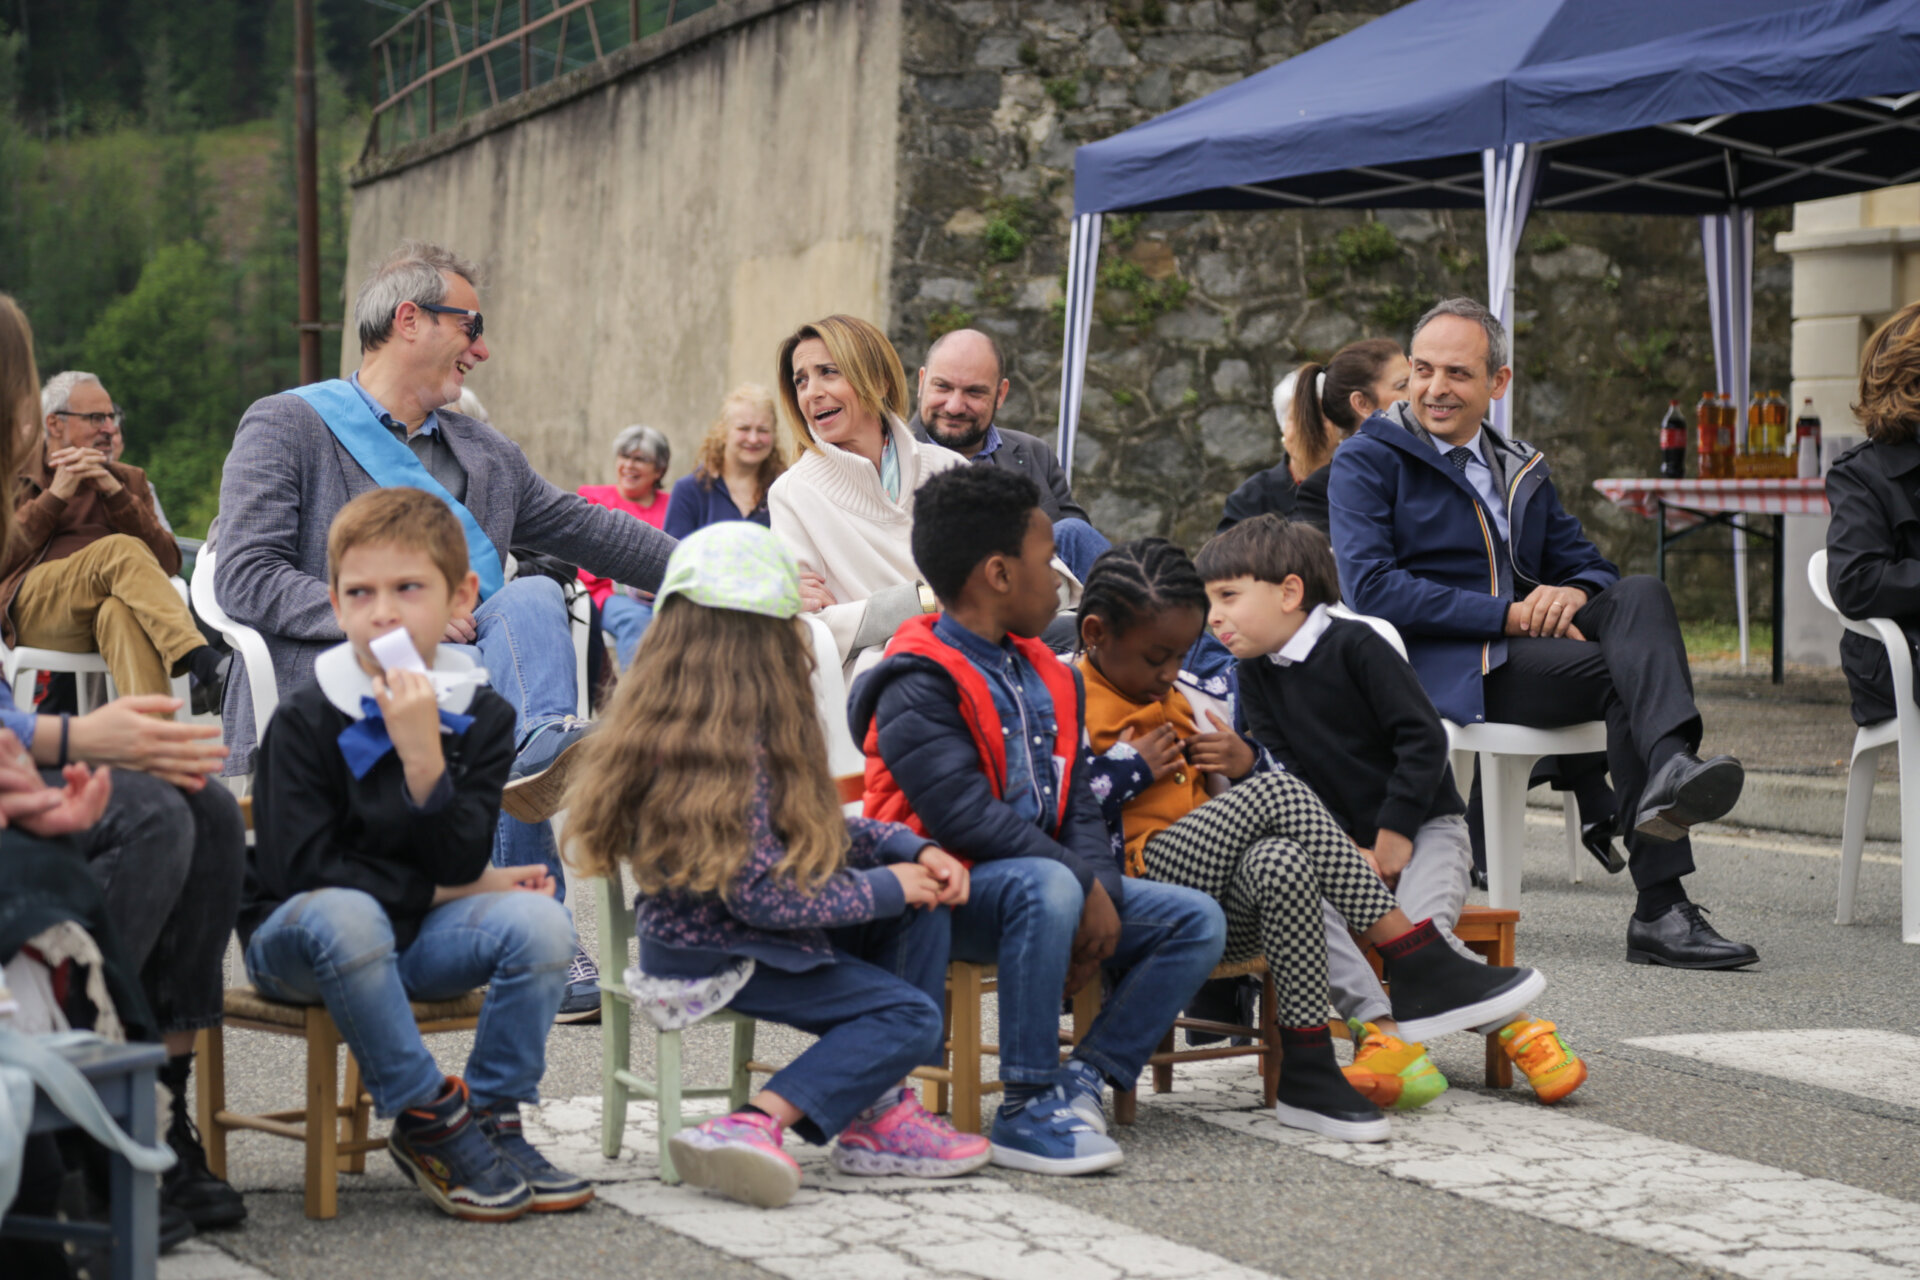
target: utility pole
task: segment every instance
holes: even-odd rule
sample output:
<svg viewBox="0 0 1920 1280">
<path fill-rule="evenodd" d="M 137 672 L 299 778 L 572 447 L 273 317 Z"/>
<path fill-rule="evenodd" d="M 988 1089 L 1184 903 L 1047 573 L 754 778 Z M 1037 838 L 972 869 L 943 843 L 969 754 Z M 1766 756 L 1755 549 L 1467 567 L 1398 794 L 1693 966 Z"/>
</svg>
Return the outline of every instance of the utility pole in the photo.
<svg viewBox="0 0 1920 1280">
<path fill-rule="evenodd" d="M 298 265 L 298 283 L 300 383 L 304 385 L 320 381 L 321 333 L 319 287 L 319 223 L 317 177 L 317 117 L 314 64 L 314 31 L 313 0 L 294 0 L 294 23 Z"/>
</svg>

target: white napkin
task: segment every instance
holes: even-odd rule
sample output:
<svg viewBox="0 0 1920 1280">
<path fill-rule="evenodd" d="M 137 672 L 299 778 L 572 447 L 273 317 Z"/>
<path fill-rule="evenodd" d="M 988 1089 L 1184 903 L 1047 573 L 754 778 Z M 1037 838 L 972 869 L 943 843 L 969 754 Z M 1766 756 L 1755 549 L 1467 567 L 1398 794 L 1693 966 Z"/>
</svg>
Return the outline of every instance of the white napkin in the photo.
<svg viewBox="0 0 1920 1280">
<path fill-rule="evenodd" d="M 484 684 L 488 678 L 484 667 L 462 672 L 429 671 L 404 627 L 397 627 L 392 631 L 374 639 L 368 644 L 372 655 L 385 670 L 399 670 L 415 672 L 427 676 L 434 686 L 436 697 L 443 697 L 453 689 L 469 684 Z"/>
</svg>

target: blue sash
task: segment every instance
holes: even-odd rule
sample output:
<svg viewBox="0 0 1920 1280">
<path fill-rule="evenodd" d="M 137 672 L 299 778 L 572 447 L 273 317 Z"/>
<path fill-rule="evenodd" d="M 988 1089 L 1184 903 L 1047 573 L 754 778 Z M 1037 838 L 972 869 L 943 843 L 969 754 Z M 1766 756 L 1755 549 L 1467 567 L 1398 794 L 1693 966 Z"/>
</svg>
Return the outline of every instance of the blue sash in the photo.
<svg viewBox="0 0 1920 1280">
<path fill-rule="evenodd" d="M 334 379 L 290 389 L 290 393 L 303 398 L 316 410 L 334 437 L 380 487 L 415 487 L 442 499 L 460 522 L 466 538 L 470 563 L 479 578 L 480 598 L 484 601 L 505 584 L 500 554 L 473 515 L 433 477 L 409 447 L 400 441 L 378 420 L 355 387 L 343 379 Z"/>
</svg>

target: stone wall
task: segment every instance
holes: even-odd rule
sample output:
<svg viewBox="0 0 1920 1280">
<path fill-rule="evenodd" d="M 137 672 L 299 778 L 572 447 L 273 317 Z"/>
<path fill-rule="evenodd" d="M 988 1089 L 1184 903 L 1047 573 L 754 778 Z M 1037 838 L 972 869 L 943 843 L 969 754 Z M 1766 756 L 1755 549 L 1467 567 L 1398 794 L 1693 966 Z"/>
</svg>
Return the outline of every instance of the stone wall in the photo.
<svg viewBox="0 0 1920 1280">
<path fill-rule="evenodd" d="M 1355 28 L 1392 5 L 1338 0 L 1022 3 L 1011 0 L 916 0 L 906 5 L 901 47 L 899 180 L 889 324 L 911 372 L 933 336 L 966 323 L 996 332 L 1012 353 L 1012 397 L 1001 420 L 1051 438 L 1057 413 L 1066 233 L 1072 209 L 1072 151 Z M 1107 220 L 1089 378 L 1073 481 L 1098 522 L 1115 537 L 1159 532 L 1194 547 L 1211 531 L 1226 493 L 1280 454 L 1270 388 L 1288 369 L 1365 335 L 1405 339 L 1417 314 L 1440 295 L 1485 293 L 1483 218 L 1475 211 L 1290 212 L 1113 216 Z M 1530 221 L 1517 283 L 1517 431 L 1549 452 L 1562 495 L 1606 551 L 1631 570 L 1651 568 L 1651 524 L 1618 514 L 1591 491 L 1593 477 L 1653 472 L 1656 426 L 1670 397 L 1691 404 L 1714 379 L 1699 236 L 1694 220 L 1547 214 Z M 1789 270 L 1765 233 L 1786 228 L 1787 211 L 1763 212 L 1756 256 L 1755 382 L 1786 387 Z M 1673 575 L 1684 615 L 1731 617 L 1733 600 L 1723 560 L 1690 556 Z M 1763 613 L 1767 585 L 1757 576 L 1755 600 Z"/>
</svg>

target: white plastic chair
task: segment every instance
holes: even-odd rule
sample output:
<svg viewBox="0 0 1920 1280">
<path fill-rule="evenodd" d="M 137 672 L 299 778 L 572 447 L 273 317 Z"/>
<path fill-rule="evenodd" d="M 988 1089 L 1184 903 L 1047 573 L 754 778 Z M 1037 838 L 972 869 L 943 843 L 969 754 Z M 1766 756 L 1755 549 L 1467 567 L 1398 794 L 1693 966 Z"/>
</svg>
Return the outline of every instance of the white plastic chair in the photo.
<svg viewBox="0 0 1920 1280">
<path fill-rule="evenodd" d="M 1481 758 L 1490 758 L 1482 783 L 1490 907 L 1517 909 L 1525 842 L 1525 798 L 1533 763 L 1544 756 L 1605 751 L 1605 723 L 1597 721 L 1561 729 L 1541 729 L 1505 724 L 1460 725 L 1444 720 L 1455 779 L 1463 797 L 1468 796 L 1472 771 Z M 1563 798 L 1570 878 L 1576 883 L 1582 881 L 1585 857 L 1576 799 L 1570 791 Z M 1405 645 L 1392 623 L 1336 605 L 1328 611 L 1336 616 L 1364 622 L 1388 640 L 1404 659 Z"/>
<path fill-rule="evenodd" d="M 864 773 L 865 754 L 853 739 L 847 716 L 848 695 L 837 646 L 830 629 L 816 615 L 801 614 L 810 632 L 816 661 L 813 682 L 814 694 L 827 744 L 829 772 L 837 778 Z"/>
<path fill-rule="evenodd" d="M 39 672 L 71 673 L 75 675 L 77 712 L 84 715 L 96 708 L 90 676 L 98 675 L 104 678 L 107 701 L 117 696 L 117 690 L 105 661 L 98 653 L 75 653 L 29 646 L 17 646 L 9 650 L 0 649 L 5 656 L 0 665 L 19 705 L 24 709 L 30 708 L 33 696 L 32 684 Z M 190 684 L 186 675 L 172 679 L 172 695 L 181 700 L 184 708 L 190 706 Z M 169 581 L 185 603 L 188 598 L 188 583 L 177 577 L 171 577 Z"/>
<path fill-rule="evenodd" d="M 1818 601 L 1838 618 L 1846 630 L 1872 638 L 1886 647 L 1894 689 L 1895 718 L 1858 728 L 1852 751 L 1845 804 L 1836 924 L 1851 925 L 1870 806 L 1879 759 L 1884 751 L 1894 747 L 1903 785 L 1911 769 L 1920 772 L 1920 707 L 1915 706 L 1913 660 L 1904 631 L 1891 618 L 1850 619 L 1841 614 L 1833 601 L 1827 579 L 1827 550 L 1815 551 L 1808 564 L 1809 585 Z M 1902 941 L 1920 944 L 1920 796 L 1910 797 L 1901 786 Z"/>
<path fill-rule="evenodd" d="M 192 604 L 199 618 L 219 632 L 244 664 L 254 712 L 256 737 L 263 730 L 277 708 L 278 694 L 274 670 L 263 638 L 259 632 L 230 618 L 218 604 L 215 593 L 216 550 L 207 545 L 199 552 L 191 585 Z"/>
</svg>

